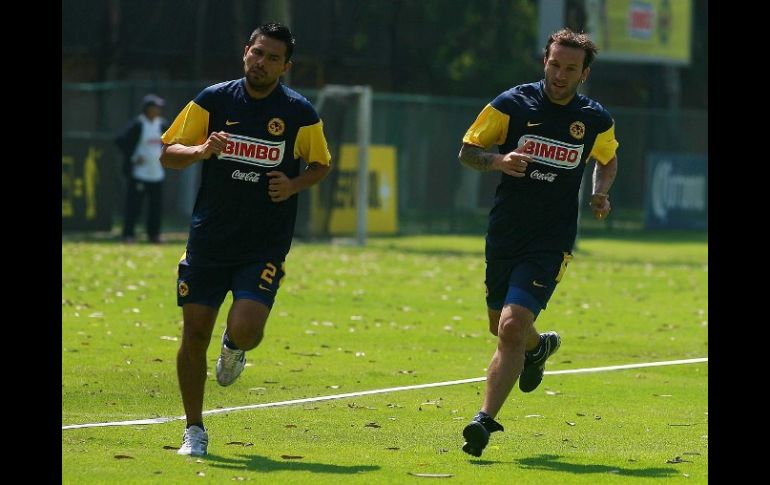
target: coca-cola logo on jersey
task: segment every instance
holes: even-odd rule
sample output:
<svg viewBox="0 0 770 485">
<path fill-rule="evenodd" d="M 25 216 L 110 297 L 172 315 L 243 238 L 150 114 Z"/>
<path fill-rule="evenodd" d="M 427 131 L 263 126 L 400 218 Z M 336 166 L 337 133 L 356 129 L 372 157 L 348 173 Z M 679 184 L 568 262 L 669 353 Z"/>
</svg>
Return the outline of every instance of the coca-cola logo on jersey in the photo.
<svg viewBox="0 0 770 485">
<path fill-rule="evenodd" d="M 530 178 L 537 180 L 545 181 L 549 182 L 553 182 L 558 175 L 554 173 L 542 173 L 535 169 L 530 174 Z"/>
<path fill-rule="evenodd" d="M 258 182 L 260 177 L 260 173 L 256 172 L 249 172 L 245 173 L 240 171 L 236 169 L 231 176 L 233 179 L 246 181 L 247 182 L 254 182 L 254 183 Z"/>
</svg>

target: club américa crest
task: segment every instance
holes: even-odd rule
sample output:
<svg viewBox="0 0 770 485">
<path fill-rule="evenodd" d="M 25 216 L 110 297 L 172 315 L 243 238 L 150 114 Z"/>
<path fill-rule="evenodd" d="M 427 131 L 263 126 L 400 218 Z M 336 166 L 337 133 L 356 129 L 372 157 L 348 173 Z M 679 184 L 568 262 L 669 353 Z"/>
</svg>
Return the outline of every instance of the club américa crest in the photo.
<svg viewBox="0 0 770 485">
<path fill-rule="evenodd" d="M 285 125 L 284 121 L 280 118 L 275 117 L 269 120 L 267 125 L 267 129 L 270 134 L 275 136 L 279 136 L 283 134 L 285 130 Z"/>
<path fill-rule="evenodd" d="M 184 297 L 188 295 L 189 293 L 189 288 L 186 282 L 184 281 L 180 281 L 178 285 L 178 292 L 179 296 Z"/>
<path fill-rule="evenodd" d="M 585 125 L 580 121 L 575 121 L 570 125 L 569 129 L 570 133 L 574 138 L 579 140 L 583 138 L 585 134 Z"/>
</svg>

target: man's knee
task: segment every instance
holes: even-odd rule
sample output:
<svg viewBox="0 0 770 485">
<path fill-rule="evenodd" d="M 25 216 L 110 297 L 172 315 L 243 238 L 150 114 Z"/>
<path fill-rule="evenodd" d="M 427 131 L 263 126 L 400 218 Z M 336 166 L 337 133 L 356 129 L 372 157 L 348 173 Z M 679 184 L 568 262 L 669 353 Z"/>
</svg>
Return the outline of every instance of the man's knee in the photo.
<svg viewBox="0 0 770 485">
<path fill-rule="evenodd" d="M 205 325 L 197 325 L 185 323 L 183 333 L 183 342 L 189 345 L 202 346 L 207 346 L 211 338 L 212 330 Z"/>
<path fill-rule="evenodd" d="M 234 302 L 228 317 L 228 336 L 241 350 L 250 350 L 257 346 L 262 341 L 264 334 L 264 330 L 270 310 L 266 305 L 252 300 L 240 299 Z"/>
<path fill-rule="evenodd" d="M 205 305 L 195 304 L 185 304 L 183 307 L 183 333 L 182 344 L 186 346 L 193 346 L 199 349 L 207 347 L 210 341 L 218 310 Z"/>
<path fill-rule="evenodd" d="M 532 327 L 534 320 L 534 316 L 531 311 L 522 306 L 515 305 L 505 307 L 500 320 L 498 330 L 498 337 L 504 342 L 513 345 L 517 345 L 526 340 L 530 327 Z"/>
<path fill-rule="evenodd" d="M 205 355 L 211 339 L 211 332 L 200 326 L 195 327 L 185 324 L 180 344 L 178 356 L 184 359 L 202 359 Z"/>
<path fill-rule="evenodd" d="M 507 319 L 500 322 L 498 331 L 498 335 L 500 339 L 510 343 L 516 343 L 525 339 L 527 332 L 527 327 L 526 323 L 519 320 Z"/>
<path fill-rule="evenodd" d="M 248 351 L 258 346 L 262 340 L 264 335 L 264 326 L 254 328 L 246 329 L 242 327 L 234 327 L 228 330 L 228 336 L 236 345 L 239 349 Z"/>
</svg>

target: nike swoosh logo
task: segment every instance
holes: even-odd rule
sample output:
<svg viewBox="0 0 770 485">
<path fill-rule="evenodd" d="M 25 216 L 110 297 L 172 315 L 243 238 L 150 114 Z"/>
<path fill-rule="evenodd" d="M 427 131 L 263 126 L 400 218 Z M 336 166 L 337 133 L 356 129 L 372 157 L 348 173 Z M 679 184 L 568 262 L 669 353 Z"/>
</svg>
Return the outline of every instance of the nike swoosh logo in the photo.
<svg viewBox="0 0 770 485">
<path fill-rule="evenodd" d="M 225 123 L 228 127 L 229 126 L 241 123 L 238 121 L 232 121 L 226 120 Z"/>
<path fill-rule="evenodd" d="M 533 123 L 528 121 L 527 123 L 527 127 L 532 127 L 537 126 L 543 124 L 542 122 L 540 123 Z"/>
<path fill-rule="evenodd" d="M 548 286 L 539 283 L 535 280 L 532 281 L 533 286 L 539 287 L 541 288 L 545 288 Z"/>
<path fill-rule="evenodd" d="M 259 287 L 260 289 L 271 292 L 273 291 L 269 288 L 265 287 L 264 286 L 260 284 Z"/>
</svg>

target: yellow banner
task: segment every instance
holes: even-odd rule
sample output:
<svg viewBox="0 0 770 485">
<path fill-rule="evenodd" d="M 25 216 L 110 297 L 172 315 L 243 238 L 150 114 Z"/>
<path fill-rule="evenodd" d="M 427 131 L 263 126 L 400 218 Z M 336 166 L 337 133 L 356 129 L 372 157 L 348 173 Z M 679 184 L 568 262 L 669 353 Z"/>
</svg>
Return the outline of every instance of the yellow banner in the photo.
<svg viewBox="0 0 770 485">
<path fill-rule="evenodd" d="M 113 172 L 115 153 L 112 143 L 100 140 L 96 141 L 64 137 L 62 141 L 62 230 L 89 231 L 87 230 L 108 231 L 112 228 Z"/>
<path fill-rule="evenodd" d="M 587 30 L 599 48 L 599 60 L 604 61 L 651 62 L 680 65 L 690 64 L 692 9 L 691 0 L 586 0 L 586 10 L 588 15 Z"/>
<path fill-rule="evenodd" d="M 398 230 L 397 203 L 396 147 L 389 145 L 369 145 L 369 190 L 367 218 L 367 234 L 396 234 Z M 338 161 L 333 161 L 333 170 L 338 171 L 336 189 L 332 197 L 332 209 L 328 223 L 330 235 L 337 236 L 355 234 L 357 217 L 356 202 L 358 175 L 358 147 L 354 144 L 342 144 Z M 321 218 L 318 210 L 312 210 L 315 226 Z M 312 200 L 315 209 L 318 202 L 316 194 Z"/>
</svg>

